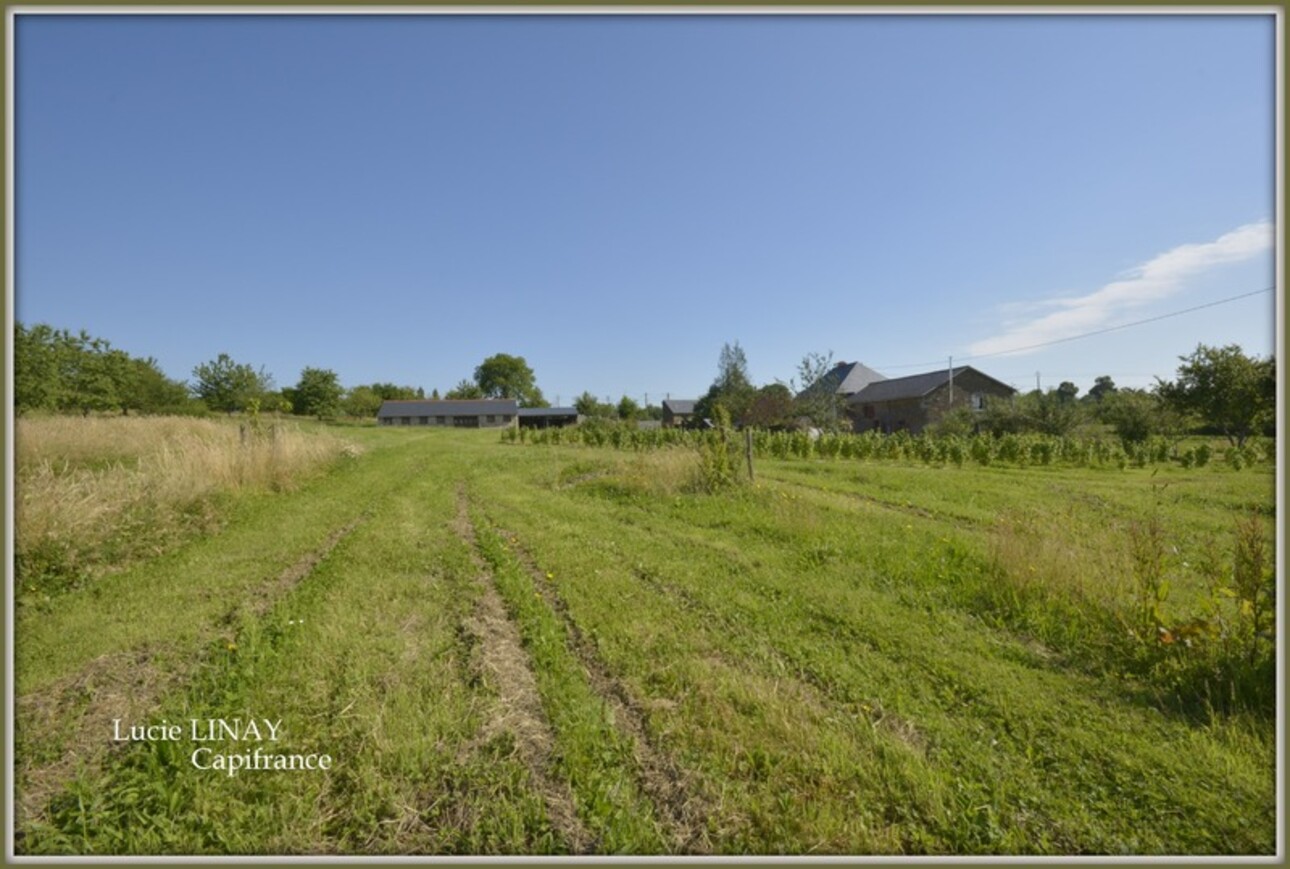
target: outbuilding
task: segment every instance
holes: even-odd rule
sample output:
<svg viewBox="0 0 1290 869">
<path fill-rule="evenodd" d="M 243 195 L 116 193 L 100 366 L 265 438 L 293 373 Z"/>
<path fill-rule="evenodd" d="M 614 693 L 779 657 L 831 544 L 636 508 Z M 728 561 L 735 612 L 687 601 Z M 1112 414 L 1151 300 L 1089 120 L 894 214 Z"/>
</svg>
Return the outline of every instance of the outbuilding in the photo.
<svg viewBox="0 0 1290 869">
<path fill-rule="evenodd" d="M 662 402 L 662 425 L 667 428 L 682 427 L 688 424 L 693 417 L 696 401 L 692 400 L 667 399 Z"/>
<path fill-rule="evenodd" d="M 513 399 L 483 399 L 477 400 L 385 400 L 377 414 L 378 425 L 439 426 L 466 428 L 498 428 L 514 425 L 519 411 L 518 402 Z"/>
<path fill-rule="evenodd" d="M 519 408 L 518 413 L 518 425 L 525 428 L 539 428 L 562 427 L 576 424 L 579 420 L 576 408 L 568 407 L 535 407 L 531 408 Z"/>
</svg>

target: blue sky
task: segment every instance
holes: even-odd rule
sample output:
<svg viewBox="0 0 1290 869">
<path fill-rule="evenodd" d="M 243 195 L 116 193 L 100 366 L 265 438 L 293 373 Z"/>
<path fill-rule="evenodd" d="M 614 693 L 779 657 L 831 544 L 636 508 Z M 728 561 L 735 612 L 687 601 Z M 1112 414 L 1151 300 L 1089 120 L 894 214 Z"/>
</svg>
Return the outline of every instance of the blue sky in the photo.
<svg viewBox="0 0 1290 869">
<path fill-rule="evenodd" d="M 1275 285 L 1275 30 L 1272 16 L 869 16 L 147 16 L 19 15 L 16 34 L 16 319 L 89 331 L 183 379 L 218 352 L 269 370 L 279 385 L 292 385 L 305 365 L 335 369 L 346 386 L 385 380 L 447 391 L 492 353 L 524 355 L 549 399 L 570 403 L 575 394 L 698 397 L 712 381 L 723 342 L 741 343 L 755 383 L 791 379 L 803 354 L 824 351 L 895 376 L 932 369 L 952 356 L 1022 389 L 1111 375 L 1119 385 L 1148 385 L 1199 344 L 1237 343 L 1259 355 L 1274 351 L 1273 293 L 1014 355 L 999 352 L 1158 316 Z"/>
</svg>

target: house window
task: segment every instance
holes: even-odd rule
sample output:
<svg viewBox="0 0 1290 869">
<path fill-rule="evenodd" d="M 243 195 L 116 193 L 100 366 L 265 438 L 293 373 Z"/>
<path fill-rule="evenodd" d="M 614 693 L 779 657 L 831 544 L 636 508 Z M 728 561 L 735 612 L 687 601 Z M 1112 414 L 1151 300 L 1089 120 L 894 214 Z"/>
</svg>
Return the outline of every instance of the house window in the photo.
<svg viewBox="0 0 1290 869">
<path fill-rule="evenodd" d="M 446 425 L 446 416 L 437 416 L 436 418 L 437 424 L 442 425 Z"/>
<path fill-rule="evenodd" d="M 412 417 L 402 417 L 402 425 L 412 425 Z"/>
<path fill-rule="evenodd" d="M 510 415 L 503 415 L 502 421 L 505 423 L 510 423 L 512 420 L 512 416 Z"/>
<path fill-rule="evenodd" d="M 972 410 L 981 411 L 985 409 L 985 397 L 983 393 L 975 392 L 970 395 L 970 406 Z"/>
<path fill-rule="evenodd" d="M 874 406 L 871 404 L 864 404 L 862 410 L 862 414 L 865 419 L 873 419 L 875 414 Z"/>
<path fill-rule="evenodd" d="M 487 423 L 495 423 L 495 415 L 487 415 Z"/>
<path fill-rule="evenodd" d="M 419 419 L 419 423 L 422 425 L 429 425 L 429 416 L 421 416 Z"/>
</svg>

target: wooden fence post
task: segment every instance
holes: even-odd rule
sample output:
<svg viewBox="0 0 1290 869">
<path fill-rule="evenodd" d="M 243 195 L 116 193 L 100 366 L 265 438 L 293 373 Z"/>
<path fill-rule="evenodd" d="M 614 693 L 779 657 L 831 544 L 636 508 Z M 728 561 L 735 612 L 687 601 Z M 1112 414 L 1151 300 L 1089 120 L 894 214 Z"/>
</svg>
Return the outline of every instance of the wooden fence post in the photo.
<svg viewBox="0 0 1290 869">
<path fill-rule="evenodd" d="M 750 483 L 754 481 L 753 456 L 753 433 L 751 429 L 746 429 L 746 458 Z"/>
</svg>

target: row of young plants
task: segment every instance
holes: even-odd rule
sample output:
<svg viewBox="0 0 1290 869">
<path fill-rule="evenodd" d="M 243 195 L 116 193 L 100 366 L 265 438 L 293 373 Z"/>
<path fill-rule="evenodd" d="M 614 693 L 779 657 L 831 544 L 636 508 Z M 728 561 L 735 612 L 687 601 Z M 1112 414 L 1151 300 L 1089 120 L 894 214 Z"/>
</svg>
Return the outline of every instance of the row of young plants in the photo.
<svg viewBox="0 0 1290 869">
<path fill-rule="evenodd" d="M 1251 439 L 1241 446 L 1214 449 L 1207 442 L 1183 447 L 1175 440 L 1158 436 L 1134 444 L 1101 437 L 1080 438 L 1036 433 L 995 435 L 984 433 L 971 436 L 867 432 L 860 434 L 753 430 L 752 445 L 754 458 L 907 461 L 942 466 L 978 465 L 1104 467 L 1143 467 L 1177 462 L 1187 469 L 1222 462 L 1237 470 L 1260 463 L 1274 463 L 1276 455 L 1274 439 Z M 720 426 L 705 430 L 673 428 L 642 429 L 621 425 L 594 423 L 565 428 L 503 430 L 504 443 L 561 444 L 643 451 L 675 446 L 688 446 L 701 449 L 730 439 L 732 432 Z"/>
</svg>

